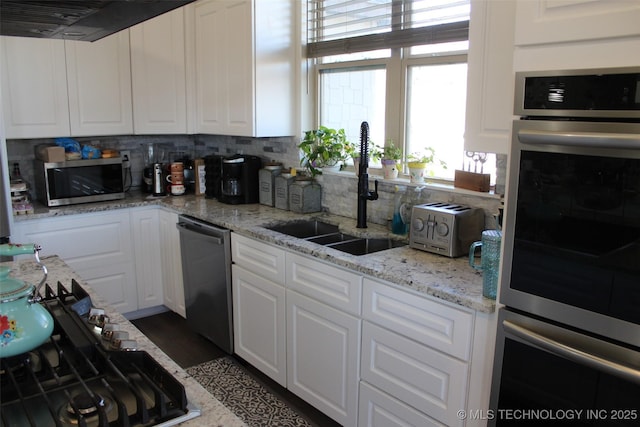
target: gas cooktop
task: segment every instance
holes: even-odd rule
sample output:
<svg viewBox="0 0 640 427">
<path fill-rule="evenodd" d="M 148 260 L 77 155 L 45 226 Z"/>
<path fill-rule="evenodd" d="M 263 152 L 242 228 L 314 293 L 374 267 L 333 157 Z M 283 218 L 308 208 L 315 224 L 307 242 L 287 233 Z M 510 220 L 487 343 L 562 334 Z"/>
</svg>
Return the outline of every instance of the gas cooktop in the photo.
<svg viewBox="0 0 640 427">
<path fill-rule="evenodd" d="M 70 291 L 59 282 L 55 290 L 47 285 L 42 302 L 54 319 L 54 330 L 49 340 L 39 347 L 24 354 L 0 360 L 0 421 L 2 426 L 132 426 L 173 425 L 200 415 L 199 411 L 188 404 L 184 386 L 145 351 L 112 351 L 113 345 L 102 334 L 105 318 L 94 314 L 90 297 L 74 279 Z"/>
</svg>

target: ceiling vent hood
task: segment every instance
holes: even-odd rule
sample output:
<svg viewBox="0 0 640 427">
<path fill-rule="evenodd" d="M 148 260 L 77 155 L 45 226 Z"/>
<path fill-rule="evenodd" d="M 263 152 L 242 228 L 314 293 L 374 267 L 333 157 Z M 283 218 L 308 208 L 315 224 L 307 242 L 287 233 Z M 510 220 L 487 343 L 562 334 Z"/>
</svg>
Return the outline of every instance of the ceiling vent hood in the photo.
<svg viewBox="0 0 640 427">
<path fill-rule="evenodd" d="M 12 36 L 61 39 L 84 41 L 95 41 L 154 17 L 194 1 L 193 0 L 76 0 L 60 1 L 0 0 L 0 35 Z"/>
</svg>

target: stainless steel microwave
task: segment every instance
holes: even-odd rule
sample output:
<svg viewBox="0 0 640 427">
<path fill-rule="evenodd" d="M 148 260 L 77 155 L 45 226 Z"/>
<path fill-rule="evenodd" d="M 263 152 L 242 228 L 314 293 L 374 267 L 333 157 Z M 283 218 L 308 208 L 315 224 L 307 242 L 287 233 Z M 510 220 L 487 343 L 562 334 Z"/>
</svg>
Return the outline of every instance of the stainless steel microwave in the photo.
<svg viewBox="0 0 640 427">
<path fill-rule="evenodd" d="M 91 159 L 83 160 L 70 160 L 56 163 L 52 163 L 36 160 L 35 169 L 35 185 L 39 201 L 50 207 L 101 201 L 115 200 L 124 198 L 124 179 L 122 157 L 112 158 Z"/>
</svg>

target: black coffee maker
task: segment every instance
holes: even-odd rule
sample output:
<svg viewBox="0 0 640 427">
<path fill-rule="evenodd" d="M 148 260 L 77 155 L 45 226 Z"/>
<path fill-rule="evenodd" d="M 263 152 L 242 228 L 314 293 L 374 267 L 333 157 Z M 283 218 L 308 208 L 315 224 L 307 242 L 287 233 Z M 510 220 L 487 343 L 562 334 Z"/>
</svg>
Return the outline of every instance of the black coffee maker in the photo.
<svg viewBox="0 0 640 427">
<path fill-rule="evenodd" d="M 222 172 L 220 202 L 231 204 L 250 204 L 259 202 L 259 171 L 262 166 L 262 162 L 260 158 L 256 156 L 244 155 L 236 155 L 222 159 Z"/>
</svg>

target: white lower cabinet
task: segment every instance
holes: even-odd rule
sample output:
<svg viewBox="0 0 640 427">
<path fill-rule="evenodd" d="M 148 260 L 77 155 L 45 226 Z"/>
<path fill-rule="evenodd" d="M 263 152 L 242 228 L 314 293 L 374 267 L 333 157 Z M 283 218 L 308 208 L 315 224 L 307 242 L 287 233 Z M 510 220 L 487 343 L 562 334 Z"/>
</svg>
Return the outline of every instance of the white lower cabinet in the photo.
<svg viewBox="0 0 640 427">
<path fill-rule="evenodd" d="M 316 258 L 291 252 L 280 247 L 232 233 L 234 328 L 234 341 L 237 354 L 301 398 L 344 426 L 375 427 L 404 426 L 481 426 L 483 421 L 463 420 L 457 415 L 459 410 L 487 410 L 492 360 L 493 341 L 488 331 L 495 330 L 492 314 L 481 313 L 362 275 Z"/>
<path fill-rule="evenodd" d="M 287 387 L 286 354 L 285 291 L 283 286 L 266 279 L 238 265 L 232 265 L 232 274 L 234 327 L 234 348 L 236 353 L 282 386 Z"/>
<path fill-rule="evenodd" d="M 184 316 L 184 300 L 179 241 L 175 227 L 178 215 L 155 206 L 129 209 L 123 209 L 15 222 L 12 231 L 12 241 L 19 243 L 36 243 L 42 246 L 41 256 L 56 255 L 62 259 L 108 303 L 122 313 L 131 313 L 138 310 L 161 306 L 166 302 L 164 289 L 171 288 L 167 294 L 173 298 L 173 303 L 166 306 Z"/>
<path fill-rule="evenodd" d="M 163 305 L 163 276 L 161 266 L 161 252 L 159 229 L 159 208 L 141 208 L 130 210 L 136 265 L 136 285 L 138 296 L 138 309 L 148 308 Z"/>
<path fill-rule="evenodd" d="M 287 363 L 288 389 L 320 410 L 344 426 L 356 426 L 357 422 L 359 354 L 360 350 L 360 319 L 293 291 L 287 289 Z"/>
<path fill-rule="evenodd" d="M 173 311 L 186 318 L 186 312 L 182 269 L 182 265 L 179 232 L 176 226 L 178 219 L 178 214 L 162 209 L 159 212 L 160 263 L 162 275 L 163 293 L 164 305 Z"/>
<path fill-rule="evenodd" d="M 385 410 L 375 409 L 384 412 L 386 417 L 402 420 L 405 416 L 404 407 L 409 406 L 431 420 L 432 424 L 439 422 L 449 426 L 463 425 L 464 421 L 458 416 L 458 411 L 467 407 L 467 399 L 473 331 L 473 312 L 437 302 L 417 294 L 401 290 L 365 277 L 363 285 L 363 339 L 361 359 L 361 383 L 367 387 L 372 386 L 388 398 L 381 400 L 388 403 Z M 372 418 L 372 403 L 366 399 L 361 399 L 360 413 Z M 360 426 L 368 425 L 361 418 Z M 393 413 L 394 408 L 401 412 Z"/>
<path fill-rule="evenodd" d="M 234 349 L 237 354 L 272 379 L 285 388 L 287 384 L 286 347 L 286 315 L 284 282 L 285 272 L 285 252 L 281 249 L 237 234 L 231 233 L 232 269 L 233 319 L 234 333 Z"/>
<path fill-rule="evenodd" d="M 36 243 L 42 246 L 41 256 L 58 255 L 107 302 L 124 314 L 138 309 L 138 299 L 130 216 L 128 209 L 15 222 L 11 240 L 18 243 Z"/>
<path fill-rule="evenodd" d="M 380 327 L 365 321 L 363 327 L 362 380 L 367 382 L 403 402 L 448 425 L 461 425 L 461 421 L 456 412 L 465 407 L 468 371 L 466 363 Z"/>
</svg>

